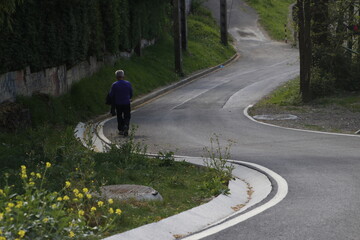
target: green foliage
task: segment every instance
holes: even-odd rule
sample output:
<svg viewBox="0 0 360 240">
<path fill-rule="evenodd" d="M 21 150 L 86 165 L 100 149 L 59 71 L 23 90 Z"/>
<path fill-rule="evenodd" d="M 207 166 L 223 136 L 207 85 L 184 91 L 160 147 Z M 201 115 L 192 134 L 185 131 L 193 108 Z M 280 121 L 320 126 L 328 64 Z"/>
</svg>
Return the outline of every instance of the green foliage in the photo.
<svg viewBox="0 0 360 240">
<path fill-rule="evenodd" d="M 17 70 L 30 66 L 32 71 L 38 71 L 45 68 L 66 64 L 70 67 L 93 56 L 100 57 L 107 53 L 116 54 L 123 50 L 129 50 L 138 44 L 140 38 L 153 39 L 159 37 L 164 30 L 167 15 L 166 10 L 170 4 L 166 1 L 158 0 L 156 2 L 119 0 L 87 0 L 67 1 L 53 0 L 49 1 L 33 0 L 25 1 L 15 9 L 15 2 L 21 2 L 12 0 L 7 5 L 0 4 L 0 20 L 3 14 L 12 14 L 13 23 L 0 28 L 0 73 Z"/>
<path fill-rule="evenodd" d="M 73 238 L 80 239 L 87 239 L 99 236 L 106 230 L 112 226 L 121 213 L 120 209 L 114 210 L 112 206 L 113 200 L 106 203 L 96 200 L 91 194 L 95 189 L 83 187 L 78 190 L 78 188 L 73 188 L 71 181 L 66 181 L 60 191 L 52 192 L 44 188 L 44 184 L 48 179 L 47 170 L 53 166 L 50 162 L 46 162 L 45 167 L 36 172 L 28 172 L 26 165 L 21 166 L 20 176 L 21 182 L 20 186 L 22 193 L 15 189 L 13 185 L 9 183 L 7 174 L 6 183 L 3 189 L 0 189 L 0 219 L 1 223 L 0 230 L 0 238 L 11 239 L 69 239 Z"/>
<path fill-rule="evenodd" d="M 161 160 L 161 162 L 160 166 L 173 166 L 175 161 L 174 154 L 174 152 L 170 152 L 172 151 L 168 152 L 164 152 L 166 153 L 160 152 L 159 152 L 158 156 L 159 157 L 157 158 Z"/>
<path fill-rule="evenodd" d="M 211 170 L 207 174 L 208 179 L 203 183 L 203 189 L 209 189 L 215 196 L 221 193 L 225 194 L 229 194 L 228 184 L 231 179 L 233 179 L 232 172 L 235 167 L 227 162 L 230 160 L 230 153 L 231 147 L 234 142 L 229 140 L 227 146 L 222 147 L 220 143 L 219 136 L 215 134 L 210 139 L 210 147 L 205 147 L 204 150 L 205 153 L 204 160 L 205 165 Z"/>
<path fill-rule="evenodd" d="M 318 97 L 322 97 L 330 95 L 334 93 L 335 91 L 335 79 L 332 75 L 331 73 L 323 72 L 324 70 L 319 68 L 313 67 L 311 70 L 311 87 L 310 85 L 311 93 L 312 95 Z"/>
<path fill-rule="evenodd" d="M 4 26 L 4 25 L 11 28 L 12 18 L 12 14 L 15 12 L 16 6 L 23 3 L 23 0 L 8 0 L 6 1 L 2 1 L 0 4 L 0 28 Z"/>
</svg>

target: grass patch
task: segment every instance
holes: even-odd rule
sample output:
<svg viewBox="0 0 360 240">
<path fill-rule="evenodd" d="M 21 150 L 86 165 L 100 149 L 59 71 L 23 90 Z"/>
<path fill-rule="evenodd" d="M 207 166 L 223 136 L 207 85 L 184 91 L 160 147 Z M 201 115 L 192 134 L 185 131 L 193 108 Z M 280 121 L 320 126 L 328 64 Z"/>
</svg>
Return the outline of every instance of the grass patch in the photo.
<svg viewBox="0 0 360 240">
<path fill-rule="evenodd" d="M 285 40 L 284 24 L 287 24 L 288 20 L 289 8 L 290 5 L 296 1 L 292 0 L 265 0 L 267 1 L 261 0 L 246 0 L 247 3 L 255 9 L 258 13 L 260 17 L 260 22 L 261 24 L 273 39 L 280 40 Z"/>
<path fill-rule="evenodd" d="M 299 82 L 299 78 L 297 78 L 288 82 L 287 82 L 275 90 L 269 95 L 264 98 L 256 104 L 256 106 L 261 107 L 265 107 L 270 105 L 287 106 L 289 107 L 294 106 L 298 106 L 302 104 L 301 100 Z"/>
<path fill-rule="evenodd" d="M 303 105 L 300 94 L 300 81 L 299 77 L 287 82 L 275 90 L 270 94 L 257 103 L 255 107 L 263 107 L 272 106 L 285 107 L 289 110 L 294 110 L 301 111 L 301 107 Z M 337 105 L 349 110 L 353 112 L 360 112 L 360 92 L 339 92 L 331 96 L 326 97 L 318 98 L 307 104 L 308 105 L 319 105 L 324 107 L 332 105 Z"/>
<path fill-rule="evenodd" d="M 320 98 L 315 100 L 314 103 L 317 104 L 325 106 L 333 104 L 338 105 L 347 109 L 353 112 L 360 112 L 360 92 L 343 92 L 332 96 Z"/>
</svg>

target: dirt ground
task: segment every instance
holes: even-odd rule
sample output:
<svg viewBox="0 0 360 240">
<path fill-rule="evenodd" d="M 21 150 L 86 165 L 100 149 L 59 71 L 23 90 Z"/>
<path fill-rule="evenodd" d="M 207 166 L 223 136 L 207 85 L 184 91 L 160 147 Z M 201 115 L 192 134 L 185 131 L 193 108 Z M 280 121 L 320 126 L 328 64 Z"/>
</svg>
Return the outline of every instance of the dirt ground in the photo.
<svg viewBox="0 0 360 240">
<path fill-rule="evenodd" d="M 297 116 L 297 119 L 275 120 L 256 120 L 280 126 L 293 128 L 332 132 L 354 134 L 360 130 L 360 112 L 353 112 L 345 108 L 338 105 L 327 105 L 329 106 L 316 105 L 312 106 L 290 107 L 255 107 L 250 109 L 249 112 L 250 116 L 263 115 L 269 115 L 274 117 L 285 114 L 289 114 Z"/>
</svg>

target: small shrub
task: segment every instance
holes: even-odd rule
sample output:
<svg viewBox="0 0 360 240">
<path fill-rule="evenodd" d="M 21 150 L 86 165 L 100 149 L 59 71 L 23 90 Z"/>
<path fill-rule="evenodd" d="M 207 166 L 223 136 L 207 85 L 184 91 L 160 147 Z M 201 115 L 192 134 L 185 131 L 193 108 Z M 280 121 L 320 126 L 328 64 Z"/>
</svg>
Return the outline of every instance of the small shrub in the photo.
<svg viewBox="0 0 360 240">
<path fill-rule="evenodd" d="M 229 194 L 228 183 L 233 178 L 232 173 L 234 166 L 226 161 L 230 159 L 230 149 L 234 142 L 228 140 L 228 145 L 224 148 L 220 145 L 219 136 L 215 134 L 213 135 L 215 136 L 210 138 L 210 147 L 205 147 L 204 150 L 205 153 L 204 160 L 205 165 L 211 170 L 207 174 L 207 179 L 203 186 L 208 189 L 210 189 L 214 193 L 221 194 L 219 193 Z"/>
<path fill-rule="evenodd" d="M 311 87 L 310 85 L 312 95 L 316 97 L 321 97 L 328 96 L 334 93 L 335 91 L 335 79 L 332 75 L 331 73 L 325 72 L 319 68 L 315 67 L 313 67 L 311 71 Z"/>
<path fill-rule="evenodd" d="M 157 158 L 161 160 L 160 166 L 173 166 L 175 161 L 174 154 L 174 152 L 170 152 L 172 151 L 168 152 L 164 152 L 166 153 L 160 152 L 159 153 Z"/>
</svg>

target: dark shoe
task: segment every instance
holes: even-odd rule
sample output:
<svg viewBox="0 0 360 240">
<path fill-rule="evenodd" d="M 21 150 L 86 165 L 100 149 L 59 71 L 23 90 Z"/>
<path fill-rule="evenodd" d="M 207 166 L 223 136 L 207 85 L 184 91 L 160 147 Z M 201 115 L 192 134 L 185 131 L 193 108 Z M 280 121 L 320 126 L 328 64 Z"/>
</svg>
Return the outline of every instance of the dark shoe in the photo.
<svg viewBox="0 0 360 240">
<path fill-rule="evenodd" d="M 124 127 L 124 131 L 122 132 L 124 132 L 124 136 L 128 136 L 128 133 L 129 127 L 125 125 Z"/>
<path fill-rule="evenodd" d="M 124 131 L 119 131 L 119 135 L 124 135 Z"/>
</svg>

